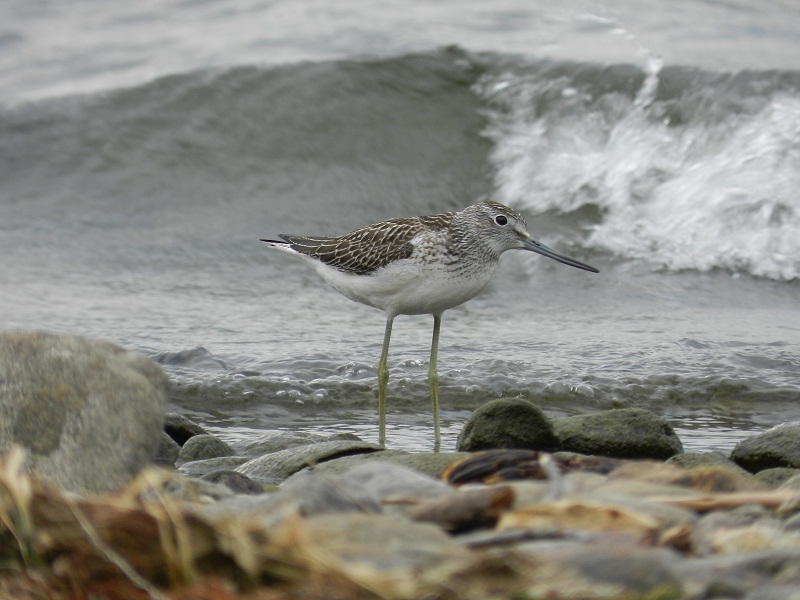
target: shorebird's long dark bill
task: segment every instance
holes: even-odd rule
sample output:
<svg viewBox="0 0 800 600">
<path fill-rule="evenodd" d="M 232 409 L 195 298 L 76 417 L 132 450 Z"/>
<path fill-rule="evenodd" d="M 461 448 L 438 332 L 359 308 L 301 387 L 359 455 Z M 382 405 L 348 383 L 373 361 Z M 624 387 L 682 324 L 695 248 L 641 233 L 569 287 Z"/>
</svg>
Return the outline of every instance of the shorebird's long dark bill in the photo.
<svg viewBox="0 0 800 600">
<path fill-rule="evenodd" d="M 600 272 L 595 268 L 558 252 L 532 239 L 524 240 L 524 248 L 560 262 L 570 266 L 596 273 Z"/>
</svg>

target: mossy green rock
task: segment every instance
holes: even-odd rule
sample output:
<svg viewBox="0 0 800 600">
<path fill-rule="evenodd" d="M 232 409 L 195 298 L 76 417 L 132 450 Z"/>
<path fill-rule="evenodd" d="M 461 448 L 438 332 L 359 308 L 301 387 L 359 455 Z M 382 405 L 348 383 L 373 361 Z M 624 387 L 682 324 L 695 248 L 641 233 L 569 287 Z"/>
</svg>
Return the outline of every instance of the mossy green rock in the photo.
<svg viewBox="0 0 800 600">
<path fill-rule="evenodd" d="M 666 420 L 644 409 L 629 408 L 611 410 L 599 413 L 568 417 L 554 420 L 554 427 L 562 442 L 563 450 L 592 455 L 600 455 L 619 458 L 641 458 L 666 459 L 683 451 L 682 444 L 672 428 Z"/>
<path fill-rule="evenodd" d="M 190 462 L 215 458 L 233 456 L 237 453 L 225 442 L 212 434 L 202 434 L 191 437 L 187 440 L 181 448 L 176 461 L 177 466 Z"/>
<path fill-rule="evenodd" d="M 743 440 L 736 445 L 731 455 L 731 459 L 746 470 L 755 473 L 766 469 L 779 467 L 800 468 L 800 422 L 781 424 L 766 431 L 749 437 Z"/>
<path fill-rule="evenodd" d="M 797 476 L 800 475 L 800 470 L 796 469 L 781 467 L 774 467 L 776 468 L 766 469 L 759 472 L 753 476 L 753 479 L 766 485 L 773 488 L 779 488 L 788 481 Z"/>
<path fill-rule="evenodd" d="M 746 475 L 750 474 L 720 453 L 711 451 L 713 452 L 684 452 L 673 456 L 665 462 L 680 466 L 688 469 L 702 467 L 717 466 L 727 468 L 731 470 Z"/>
<path fill-rule="evenodd" d="M 560 442 L 551 422 L 537 406 L 525 399 L 498 399 L 487 403 L 475 411 L 470 417 L 459 434 L 456 447 L 457 451 L 468 452 L 502 448 L 509 449 L 554 450 L 559 448 Z"/>
</svg>

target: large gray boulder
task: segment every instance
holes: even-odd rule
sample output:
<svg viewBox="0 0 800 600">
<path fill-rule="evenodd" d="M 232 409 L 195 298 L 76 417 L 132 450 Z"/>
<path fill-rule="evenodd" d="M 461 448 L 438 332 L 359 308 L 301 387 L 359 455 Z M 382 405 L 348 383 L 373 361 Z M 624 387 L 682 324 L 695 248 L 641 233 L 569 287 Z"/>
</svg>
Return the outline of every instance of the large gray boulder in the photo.
<svg viewBox="0 0 800 600">
<path fill-rule="evenodd" d="M 161 368 L 145 356 L 127 351 L 111 343 L 72 336 L 35 332 L 0 332 L 0 455 L 4 455 L 15 445 L 26 451 L 25 470 L 34 472 L 44 480 L 75 492 L 97 492 L 115 489 L 125 484 L 156 456 L 161 438 L 169 383 Z"/>
</svg>

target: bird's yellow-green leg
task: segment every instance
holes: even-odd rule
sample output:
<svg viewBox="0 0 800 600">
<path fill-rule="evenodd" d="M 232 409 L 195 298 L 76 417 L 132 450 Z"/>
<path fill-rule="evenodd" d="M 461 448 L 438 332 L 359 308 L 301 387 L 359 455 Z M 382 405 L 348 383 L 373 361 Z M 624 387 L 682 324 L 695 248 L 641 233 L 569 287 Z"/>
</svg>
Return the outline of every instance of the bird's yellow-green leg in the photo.
<svg viewBox="0 0 800 600">
<path fill-rule="evenodd" d="M 432 403 L 434 426 L 434 452 L 439 452 L 441 443 L 438 392 L 438 385 L 437 362 L 439 336 L 441 324 L 441 315 L 434 315 L 434 323 L 431 347 L 430 362 L 428 377 Z"/>
<path fill-rule="evenodd" d="M 385 333 L 381 355 L 378 365 L 377 371 L 378 379 L 378 401 L 379 423 L 379 444 L 385 447 L 386 435 L 387 392 L 389 375 L 389 371 L 387 362 L 389 345 L 391 334 L 393 321 L 393 317 L 389 317 L 386 324 Z"/>
</svg>

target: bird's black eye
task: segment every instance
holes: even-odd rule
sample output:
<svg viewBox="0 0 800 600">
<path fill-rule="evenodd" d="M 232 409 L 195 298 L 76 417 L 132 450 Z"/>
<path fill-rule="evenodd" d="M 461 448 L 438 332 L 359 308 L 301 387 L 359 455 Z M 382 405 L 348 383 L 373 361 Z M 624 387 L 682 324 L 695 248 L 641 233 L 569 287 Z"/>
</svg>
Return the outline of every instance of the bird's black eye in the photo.
<svg viewBox="0 0 800 600">
<path fill-rule="evenodd" d="M 503 215 L 499 215 L 495 218 L 495 222 L 499 225 L 506 225 L 508 222 L 507 217 Z"/>
</svg>

